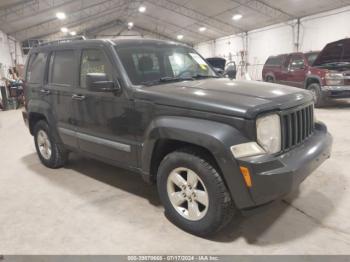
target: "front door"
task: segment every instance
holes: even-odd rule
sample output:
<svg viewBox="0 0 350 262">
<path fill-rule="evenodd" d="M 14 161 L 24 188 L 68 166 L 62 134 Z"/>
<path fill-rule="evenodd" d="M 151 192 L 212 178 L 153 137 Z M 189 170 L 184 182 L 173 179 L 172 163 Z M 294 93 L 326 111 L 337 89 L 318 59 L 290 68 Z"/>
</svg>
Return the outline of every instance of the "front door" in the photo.
<svg viewBox="0 0 350 262">
<path fill-rule="evenodd" d="M 288 69 L 287 84 L 293 86 L 298 87 L 300 88 L 304 86 L 305 77 L 306 73 L 306 64 L 303 56 L 298 54 L 299 55 L 293 55 L 289 63 Z"/>
<path fill-rule="evenodd" d="M 84 152 L 91 154 L 103 160 L 111 161 L 124 166 L 136 166 L 136 157 L 134 129 L 137 123 L 133 123 L 133 102 L 128 99 L 126 93 L 122 90 L 118 93 L 88 90 L 86 84 L 86 75 L 90 73 L 101 73 L 106 74 L 109 80 L 114 81 L 117 85 L 117 72 L 114 68 L 104 49 L 100 47 L 83 49 L 80 56 L 80 74 L 79 87 L 73 96 L 73 107 L 75 114 L 75 120 L 77 124 L 77 133 L 79 149 Z"/>
</svg>

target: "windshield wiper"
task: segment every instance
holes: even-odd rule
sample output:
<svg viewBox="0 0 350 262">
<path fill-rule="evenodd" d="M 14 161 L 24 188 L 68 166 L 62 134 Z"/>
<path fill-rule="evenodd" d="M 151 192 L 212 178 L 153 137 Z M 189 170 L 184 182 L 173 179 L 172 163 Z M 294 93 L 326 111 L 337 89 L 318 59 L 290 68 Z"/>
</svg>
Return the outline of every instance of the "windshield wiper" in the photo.
<svg viewBox="0 0 350 262">
<path fill-rule="evenodd" d="M 192 78 L 197 79 L 212 78 L 220 78 L 219 76 L 211 75 L 196 74 L 196 75 L 191 76 Z"/>
<path fill-rule="evenodd" d="M 172 82 L 183 81 L 194 80 L 194 78 L 192 77 L 170 77 L 166 76 L 156 80 L 141 82 L 141 84 L 146 85 L 153 85 L 166 82 Z"/>
</svg>

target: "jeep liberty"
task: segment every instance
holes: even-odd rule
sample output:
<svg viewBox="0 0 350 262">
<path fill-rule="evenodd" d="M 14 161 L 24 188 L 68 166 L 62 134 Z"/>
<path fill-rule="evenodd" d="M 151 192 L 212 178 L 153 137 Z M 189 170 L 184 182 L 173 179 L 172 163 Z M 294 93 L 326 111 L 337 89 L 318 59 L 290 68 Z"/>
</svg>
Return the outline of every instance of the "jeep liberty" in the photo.
<svg viewBox="0 0 350 262">
<path fill-rule="evenodd" d="M 192 48 L 178 43 L 148 39 L 120 39 L 116 40 L 66 40 L 41 45 L 31 50 L 26 65 L 24 119 L 33 137 L 38 155 L 42 163 L 49 168 L 59 168 L 65 164 L 70 152 L 77 152 L 89 157 L 139 173 L 149 182 L 157 184 L 158 192 L 168 218 L 179 227 L 194 234 L 203 236 L 215 233 L 229 222 L 236 212 L 252 212 L 282 197 L 296 188 L 301 182 L 330 156 L 332 139 L 324 124 L 315 120 L 312 96 L 310 92 L 291 87 L 261 82 L 232 80 L 218 77 L 211 66 Z"/>
</svg>

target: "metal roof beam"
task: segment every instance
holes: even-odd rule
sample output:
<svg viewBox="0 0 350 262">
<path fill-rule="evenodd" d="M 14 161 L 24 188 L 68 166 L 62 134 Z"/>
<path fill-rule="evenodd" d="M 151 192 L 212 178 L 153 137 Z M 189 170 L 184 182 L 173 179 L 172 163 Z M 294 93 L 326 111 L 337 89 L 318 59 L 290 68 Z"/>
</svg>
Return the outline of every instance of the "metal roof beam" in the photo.
<svg viewBox="0 0 350 262">
<path fill-rule="evenodd" d="M 204 14 L 190 8 L 180 5 L 176 3 L 171 0 L 166 1 L 162 0 L 147 0 L 147 2 L 175 13 L 179 15 L 187 17 L 198 22 L 199 23 L 203 23 L 216 29 L 217 30 L 226 34 L 232 34 L 242 32 L 244 31 L 244 29 L 232 24 L 227 23 L 220 20 L 216 18 L 208 16 Z"/>
<path fill-rule="evenodd" d="M 105 9 L 105 11 L 100 13 L 84 17 L 84 18 L 66 25 L 70 30 L 75 31 L 79 34 L 80 33 L 90 28 L 98 27 L 117 18 L 120 18 L 125 11 L 128 6 L 124 3 L 119 4 L 119 5 L 109 9 L 107 13 Z M 43 33 L 40 35 L 35 35 L 32 37 L 25 38 L 27 39 L 32 38 L 49 37 L 53 40 L 56 36 L 58 38 L 62 38 L 64 35 L 60 32 L 59 28 L 55 28 L 55 30 L 48 33 Z"/>
<path fill-rule="evenodd" d="M 64 22 L 55 18 L 46 21 L 37 25 L 24 29 L 20 31 L 9 33 L 18 39 L 27 39 L 32 38 L 37 36 L 48 35 L 58 32 L 62 26 L 68 27 L 68 28 L 79 25 L 79 24 L 84 22 L 95 18 L 95 19 L 108 14 L 115 13 L 117 9 L 123 8 L 128 4 L 123 0 L 104 0 L 104 1 L 88 6 L 74 13 L 71 13 Z"/>
<path fill-rule="evenodd" d="M 231 1 L 241 5 L 242 6 L 246 7 L 254 11 L 269 17 L 283 21 L 295 19 L 296 18 L 292 15 L 282 10 L 272 6 L 260 0 L 231 0 Z"/>
<path fill-rule="evenodd" d="M 165 21 L 149 14 L 147 14 L 145 13 L 144 15 L 149 18 L 150 18 L 155 21 L 156 24 L 162 24 L 162 25 L 166 24 L 171 26 L 177 28 L 178 31 L 186 31 L 193 35 L 195 35 L 197 36 L 193 38 L 198 38 L 203 40 L 204 41 L 210 40 L 210 38 L 206 37 L 204 36 L 206 35 L 201 34 L 195 30 L 192 30 L 187 27 L 182 27 L 176 24 L 172 23 L 168 21 Z"/>
<path fill-rule="evenodd" d="M 27 1 L 19 5 L 18 5 L 0 10 L 0 21 L 3 22 L 8 23 L 9 21 L 13 21 L 14 17 L 16 17 L 16 19 L 20 19 L 21 17 L 25 17 L 33 15 L 36 15 L 37 12 L 42 12 L 40 11 L 45 10 L 53 8 L 62 4 L 63 3 L 67 2 L 67 0 L 57 0 L 53 1 L 47 0 L 30 0 L 32 1 Z"/>
<path fill-rule="evenodd" d="M 33 17 L 35 14 L 35 16 L 48 12 L 52 11 L 52 9 L 57 9 L 71 4 L 75 4 L 78 0 L 62 0 L 58 2 L 53 1 L 55 2 L 52 6 L 50 5 L 40 6 L 42 7 L 36 6 L 39 8 L 35 9 L 30 9 L 33 11 L 29 12 L 29 10 L 25 15 L 23 14 L 20 18 L 22 20 Z M 8 19 L 7 22 L 7 23 L 11 23 L 17 21 L 19 18 L 14 16 L 12 16 L 12 19 Z"/>
</svg>

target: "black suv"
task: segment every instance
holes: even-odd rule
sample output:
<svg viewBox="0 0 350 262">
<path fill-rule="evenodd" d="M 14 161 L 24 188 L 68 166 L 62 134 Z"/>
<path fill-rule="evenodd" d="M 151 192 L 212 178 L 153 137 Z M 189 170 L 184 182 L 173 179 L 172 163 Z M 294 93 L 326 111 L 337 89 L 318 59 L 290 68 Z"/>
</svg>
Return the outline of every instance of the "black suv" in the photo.
<svg viewBox="0 0 350 262">
<path fill-rule="evenodd" d="M 23 116 L 35 141 L 36 150 L 41 161 L 46 167 L 55 168 L 63 166 L 67 161 L 69 152 L 78 152 L 114 165 L 126 168 L 141 174 L 147 181 L 156 183 L 162 203 L 170 220 L 181 228 L 198 235 L 206 235 L 215 232 L 227 223 L 237 211 L 249 211 L 256 207 L 263 206 L 286 194 L 295 188 L 330 155 L 332 139 L 323 123 L 315 121 L 313 111 L 313 97 L 309 92 L 291 87 L 248 81 L 237 81 L 218 77 L 211 66 L 192 48 L 172 42 L 140 39 L 121 39 L 117 40 L 86 40 L 59 42 L 42 45 L 31 50 L 26 66 L 25 90 L 26 106 Z"/>
</svg>

